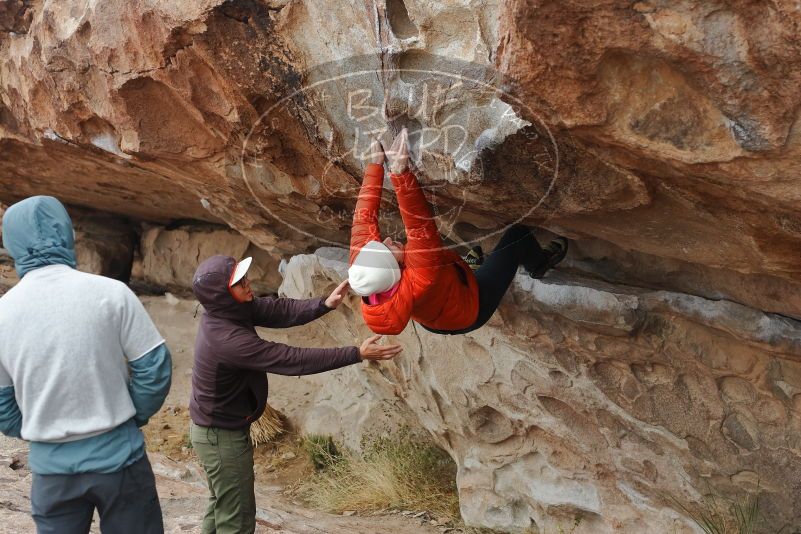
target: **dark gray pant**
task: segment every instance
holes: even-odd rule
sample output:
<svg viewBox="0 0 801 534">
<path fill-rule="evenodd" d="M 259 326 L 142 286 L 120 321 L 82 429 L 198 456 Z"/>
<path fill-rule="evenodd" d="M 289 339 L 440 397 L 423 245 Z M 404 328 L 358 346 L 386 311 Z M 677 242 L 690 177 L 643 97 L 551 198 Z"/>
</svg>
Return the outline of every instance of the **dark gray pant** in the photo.
<svg viewBox="0 0 801 534">
<path fill-rule="evenodd" d="M 152 469 L 146 454 L 142 459 L 118 472 L 107 474 L 90 473 L 69 475 L 33 475 L 31 494 L 32 514 L 39 534 L 88 534 L 95 507 L 100 515 L 100 532 L 114 534 L 164 534 L 162 516 Z"/>
</svg>

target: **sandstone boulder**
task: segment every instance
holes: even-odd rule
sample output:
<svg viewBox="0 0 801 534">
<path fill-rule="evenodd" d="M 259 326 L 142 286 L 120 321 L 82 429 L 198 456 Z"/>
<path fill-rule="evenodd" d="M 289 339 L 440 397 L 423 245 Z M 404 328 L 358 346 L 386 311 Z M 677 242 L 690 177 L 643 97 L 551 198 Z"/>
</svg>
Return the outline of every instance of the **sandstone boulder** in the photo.
<svg viewBox="0 0 801 534">
<path fill-rule="evenodd" d="M 486 327 L 465 336 L 436 336 L 412 323 L 395 340 L 405 351 L 392 363 L 346 370 L 359 385 L 342 388 L 338 381 L 323 381 L 316 397 L 327 402 L 314 408 L 329 421 L 352 422 L 353 405 L 405 404 L 440 445 L 449 451 L 459 466 L 458 482 L 462 514 L 469 523 L 516 533 L 536 529 L 547 532 L 569 527 L 581 517 L 576 533 L 627 532 L 696 532 L 677 502 L 691 506 L 705 495 L 739 500 L 760 487 L 761 532 L 784 532 L 801 522 L 799 496 L 795 489 L 801 470 L 798 356 L 801 352 L 801 322 L 725 301 L 600 283 L 562 274 L 535 281 L 520 273 L 499 311 Z M 281 293 L 297 298 L 323 293 L 346 273 L 346 250 L 322 249 L 315 255 L 294 256 L 286 267 Z M 369 334 L 360 316 L 359 303 L 354 296 L 338 311 L 323 317 L 324 327 L 315 327 L 315 341 L 326 344 L 351 344 Z M 334 424 L 329 428 L 353 443 L 360 427 Z"/>
<path fill-rule="evenodd" d="M 456 242 L 487 236 L 516 220 L 536 224 L 626 255 L 606 265 L 619 278 L 641 276 L 634 264 L 650 264 L 641 281 L 790 314 L 799 291 L 801 235 L 797 205 L 799 147 L 796 80 L 801 54 L 797 12 L 784 5 L 733 6 L 723 3 L 610 2 L 589 6 L 581 2 L 438 3 L 392 0 L 358 8 L 333 0 L 324 6 L 293 2 L 185 2 L 178 6 L 114 0 L 100 5 L 75 0 L 57 3 L 15 3 L 3 12 L 0 39 L 0 197 L 11 200 L 37 192 L 59 193 L 67 202 L 162 222 L 182 218 L 228 223 L 258 246 L 285 254 L 345 244 L 355 193 L 369 137 L 382 134 L 386 142 L 402 125 L 412 130 L 413 153 L 445 234 Z M 397 230 L 399 220 L 388 195 L 387 228 Z M 599 257 L 583 266 L 597 274 Z"/>
<path fill-rule="evenodd" d="M 582 532 L 682 531 L 691 528 L 670 498 L 696 502 L 708 487 L 730 497 L 760 481 L 767 532 L 788 531 L 800 524 L 798 495 L 799 455 L 801 262 L 799 74 L 801 70 L 800 14 L 790 2 L 542 1 L 477 2 L 385 0 L 372 3 L 223 0 L 8 2 L 0 8 L 0 201 L 9 202 L 36 193 L 55 194 L 68 203 L 170 227 L 147 231 L 142 260 L 134 269 L 162 283 L 185 285 L 201 254 L 224 249 L 247 255 L 248 241 L 276 260 L 325 246 L 345 248 L 369 138 L 388 140 L 404 125 L 411 130 L 413 161 L 447 245 L 487 244 L 514 221 L 571 237 L 571 250 L 558 275 L 542 282 L 520 279 L 488 327 L 465 338 L 438 338 L 411 326 L 398 338 L 407 349 L 400 361 L 345 378 L 330 396 L 320 391 L 317 428 L 335 431 L 326 421 L 361 421 L 367 407 L 341 411 L 340 398 L 351 389 L 404 405 L 458 462 L 463 514 L 471 523 L 514 531 L 533 527 L 559 529 L 582 515 Z M 288 263 L 282 289 L 289 295 L 319 293 L 341 275 L 343 265 L 329 254 Z M 354 303 L 325 322 L 348 320 L 314 338 L 348 345 L 367 335 Z M 402 238 L 401 216 L 388 183 L 382 206 L 382 231 Z M 174 224 L 181 219 L 227 225 L 244 237 L 212 231 L 196 237 Z"/>
</svg>

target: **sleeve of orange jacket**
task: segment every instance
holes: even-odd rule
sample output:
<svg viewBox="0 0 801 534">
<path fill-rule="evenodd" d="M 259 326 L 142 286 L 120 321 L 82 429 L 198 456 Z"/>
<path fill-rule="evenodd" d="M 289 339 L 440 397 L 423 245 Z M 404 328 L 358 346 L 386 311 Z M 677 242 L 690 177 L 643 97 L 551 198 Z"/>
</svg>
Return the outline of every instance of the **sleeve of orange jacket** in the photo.
<svg viewBox="0 0 801 534">
<path fill-rule="evenodd" d="M 391 178 L 396 194 L 406 232 L 407 240 L 405 250 L 405 262 L 407 267 L 416 269 L 424 279 L 434 279 L 431 270 L 441 267 L 442 261 L 442 241 L 430 208 L 417 179 L 412 171 L 408 170 L 400 175 L 392 174 Z"/>
<path fill-rule="evenodd" d="M 352 264 L 356 256 L 364 245 L 371 240 L 381 241 L 381 237 L 378 219 L 378 213 L 380 206 L 383 184 L 384 170 L 381 164 L 369 163 L 366 168 L 361 188 L 354 213 L 351 236 L 350 255 L 349 264 Z"/>
</svg>

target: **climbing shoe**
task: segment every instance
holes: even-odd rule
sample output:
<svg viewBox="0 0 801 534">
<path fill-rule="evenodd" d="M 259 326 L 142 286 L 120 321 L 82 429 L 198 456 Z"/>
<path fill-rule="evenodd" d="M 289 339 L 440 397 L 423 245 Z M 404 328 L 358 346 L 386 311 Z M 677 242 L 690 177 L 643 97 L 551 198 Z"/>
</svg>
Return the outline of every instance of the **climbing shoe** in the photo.
<svg viewBox="0 0 801 534">
<path fill-rule="evenodd" d="M 537 279 L 542 278 L 548 270 L 552 268 L 562 261 L 566 255 L 568 247 L 568 243 L 567 238 L 559 237 L 548 244 L 543 250 L 546 254 L 547 260 L 535 268 L 525 267 L 526 270 L 531 277 Z"/>
<path fill-rule="evenodd" d="M 464 258 L 464 261 L 468 264 L 471 269 L 475 270 L 483 264 L 484 259 L 484 255 L 481 246 L 476 246 L 470 249 L 470 250 Z"/>
</svg>

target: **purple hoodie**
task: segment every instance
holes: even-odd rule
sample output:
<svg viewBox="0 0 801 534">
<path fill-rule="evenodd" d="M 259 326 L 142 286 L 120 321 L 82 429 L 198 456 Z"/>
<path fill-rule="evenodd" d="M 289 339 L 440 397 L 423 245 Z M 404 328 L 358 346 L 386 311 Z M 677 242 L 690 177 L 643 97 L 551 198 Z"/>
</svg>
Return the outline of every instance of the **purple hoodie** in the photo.
<svg viewBox="0 0 801 534">
<path fill-rule="evenodd" d="M 233 257 L 217 255 L 206 260 L 198 267 L 193 280 L 193 292 L 205 309 L 196 339 L 190 403 L 190 417 L 195 424 L 230 429 L 244 429 L 260 417 L 264 410 L 268 391 L 266 373 L 298 376 L 318 373 L 360 362 L 361 358 L 358 347 L 323 349 L 299 348 L 263 340 L 256 333 L 255 326 L 283 328 L 306 324 L 330 311 L 322 299 L 299 300 L 284 298 L 258 298 L 243 304 L 236 302 L 229 292 L 227 285 L 236 263 Z"/>
</svg>

